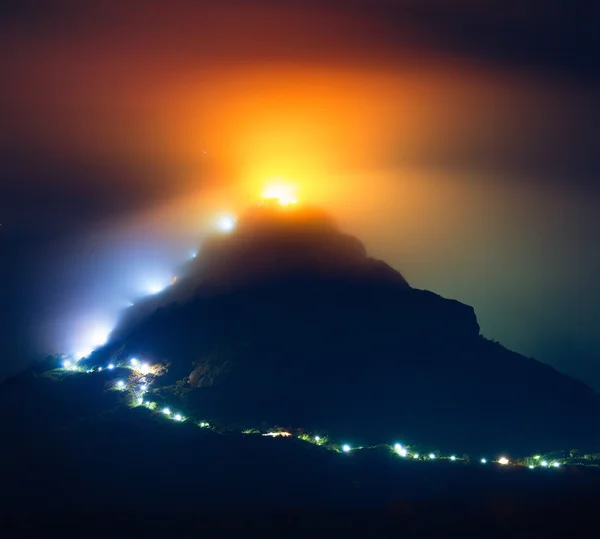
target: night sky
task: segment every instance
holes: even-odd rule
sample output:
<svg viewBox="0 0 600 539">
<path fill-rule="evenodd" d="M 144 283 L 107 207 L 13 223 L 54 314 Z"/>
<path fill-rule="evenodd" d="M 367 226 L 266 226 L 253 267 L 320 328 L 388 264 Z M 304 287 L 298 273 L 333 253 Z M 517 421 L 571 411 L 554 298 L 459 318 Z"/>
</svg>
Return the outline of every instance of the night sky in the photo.
<svg viewBox="0 0 600 539">
<path fill-rule="evenodd" d="M 0 263 L 0 378 L 25 366 L 29 359 L 48 352 L 71 351 L 87 333 L 112 328 L 119 312 L 156 283 L 168 282 L 199 244 L 199 239 L 216 214 L 242 211 L 274 177 L 297 184 L 300 199 L 327 208 L 344 230 L 362 239 L 370 253 L 400 270 L 412 286 L 428 289 L 475 307 L 483 333 L 526 355 L 533 356 L 600 389 L 600 186 L 600 45 L 591 2 L 504 2 L 427 0 L 344 2 L 161 1 L 43 2 L 16 0 L 3 4 L 0 10 Z"/>
</svg>

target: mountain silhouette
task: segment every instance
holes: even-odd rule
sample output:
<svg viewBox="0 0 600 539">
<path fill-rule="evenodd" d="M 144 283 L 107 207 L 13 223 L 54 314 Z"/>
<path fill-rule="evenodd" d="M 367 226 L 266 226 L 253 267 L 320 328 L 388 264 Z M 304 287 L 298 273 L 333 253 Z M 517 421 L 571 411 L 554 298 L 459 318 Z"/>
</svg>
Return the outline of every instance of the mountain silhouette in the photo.
<svg viewBox="0 0 600 539">
<path fill-rule="evenodd" d="M 599 444 L 600 396 L 583 384 L 536 360 L 519 355 L 482 336 L 474 310 L 467 305 L 410 286 L 402 275 L 384 262 L 370 258 L 360 240 L 339 231 L 331 217 L 317 208 L 262 205 L 247 211 L 231 233 L 211 235 L 202 246 L 201 253 L 184 268 L 177 282 L 162 294 L 148 299 L 129 311 L 107 345 L 89 358 L 92 363 L 138 356 L 171 363 L 166 379 L 180 388 L 188 411 L 224 425 L 247 428 L 262 424 L 323 431 L 339 439 L 349 438 L 359 444 L 380 444 L 396 439 L 464 452 L 510 451 L 519 454 L 558 449 L 596 449 Z"/>
</svg>

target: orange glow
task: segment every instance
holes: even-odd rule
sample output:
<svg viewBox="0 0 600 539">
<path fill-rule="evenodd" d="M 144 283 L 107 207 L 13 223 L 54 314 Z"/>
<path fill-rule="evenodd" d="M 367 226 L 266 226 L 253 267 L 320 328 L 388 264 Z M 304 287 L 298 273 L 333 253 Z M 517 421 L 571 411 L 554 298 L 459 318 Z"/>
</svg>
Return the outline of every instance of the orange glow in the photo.
<svg viewBox="0 0 600 539">
<path fill-rule="evenodd" d="M 261 196 L 266 200 L 276 200 L 280 205 L 285 206 L 292 204 L 296 204 L 298 201 L 295 186 L 282 183 L 277 183 L 266 186 Z"/>
</svg>

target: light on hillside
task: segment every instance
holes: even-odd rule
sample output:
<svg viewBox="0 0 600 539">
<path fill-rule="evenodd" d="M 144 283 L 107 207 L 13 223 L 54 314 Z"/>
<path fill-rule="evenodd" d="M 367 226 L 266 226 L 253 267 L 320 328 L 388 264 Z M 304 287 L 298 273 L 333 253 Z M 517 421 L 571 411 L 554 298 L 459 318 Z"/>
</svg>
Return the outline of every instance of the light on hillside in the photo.
<svg viewBox="0 0 600 539">
<path fill-rule="evenodd" d="M 546 467 L 548 466 L 548 462 L 544 460 L 545 461 L 543 461 L 540 463 L 542 467 Z"/>
<path fill-rule="evenodd" d="M 487 462 L 488 461 L 484 458 L 482 458 L 480 462 L 483 464 L 486 464 Z"/>
<path fill-rule="evenodd" d="M 430 459 L 433 460 L 437 457 L 436 456 L 434 453 L 430 453 L 429 456 Z"/>
<path fill-rule="evenodd" d="M 456 459 L 456 458 L 453 454 L 450 458 L 451 461 L 455 461 Z"/>
<path fill-rule="evenodd" d="M 501 457 L 498 461 L 498 463 L 502 465 L 506 465 L 509 464 L 509 460 L 505 457 Z"/>
<path fill-rule="evenodd" d="M 262 198 L 266 200 L 276 200 L 281 206 L 286 206 L 297 203 L 296 189 L 292 185 L 280 184 L 272 184 L 265 188 L 262 194 Z"/>
<path fill-rule="evenodd" d="M 171 415 L 171 411 L 168 407 L 164 407 L 162 411 L 165 415 L 169 416 Z"/>
<path fill-rule="evenodd" d="M 217 228 L 223 232 L 228 232 L 232 231 L 235 227 L 236 221 L 234 217 L 230 215 L 222 215 L 217 221 Z"/>
<path fill-rule="evenodd" d="M 347 453 L 351 451 L 351 449 L 350 445 L 346 444 L 345 443 L 342 447 L 342 451 Z"/>
<path fill-rule="evenodd" d="M 182 421 L 183 418 L 182 417 L 180 414 L 175 414 L 174 419 L 177 421 Z"/>
</svg>

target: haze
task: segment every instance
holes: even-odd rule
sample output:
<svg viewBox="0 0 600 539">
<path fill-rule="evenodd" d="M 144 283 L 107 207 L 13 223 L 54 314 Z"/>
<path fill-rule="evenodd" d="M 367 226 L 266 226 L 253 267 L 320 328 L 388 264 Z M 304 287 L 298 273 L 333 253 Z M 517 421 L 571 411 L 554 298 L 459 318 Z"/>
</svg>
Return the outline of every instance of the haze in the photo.
<svg viewBox="0 0 600 539">
<path fill-rule="evenodd" d="M 506 4 L 503 10 L 464 0 L 448 11 L 441 2 L 366 3 L 268 2 L 106 2 L 93 6 L 63 1 L 45 9 L 17 2 L 3 19 L 0 43 L 4 82 L 0 90 L 2 182 L 0 189 L 1 244 L 11 269 L 6 276 L 7 317 L 0 377 L 21 368 L 32 356 L 87 347 L 112 328 L 120 311 L 154 288 L 168 285 L 180 266 L 201 247 L 201 239 L 220 215 L 234 215 L 256 201 L 265 186 L 277 180 L 297 185 L 299 199 L 332 212 L 342 229 L 362 239 L 371 255 L 399 269 L 413 287 L 428 289 L 474 306 L 484 334 L 523 354 L 536 357 L 600 389 L 600 284 L 598 189 L 600 122 L 598 50 L 592 46 L 592 28 L 571 28 L 569 18 L 547 11 L 542 3 L 529 16 Z M 555 54 L 557 31 L 572 38 L 569 54 Z"/>
</svg>

